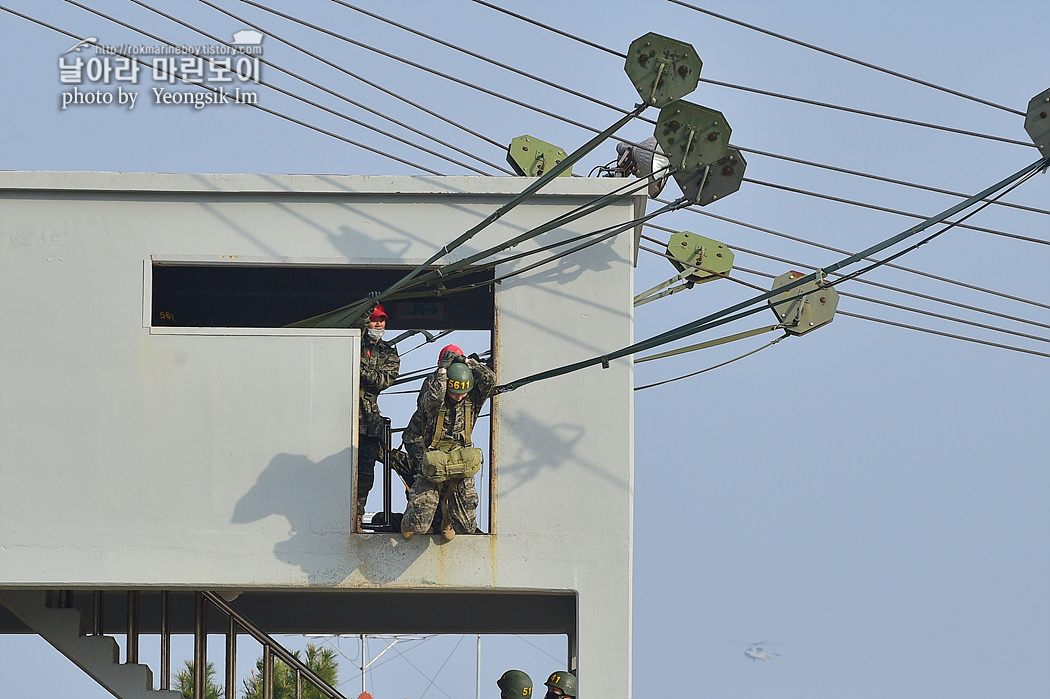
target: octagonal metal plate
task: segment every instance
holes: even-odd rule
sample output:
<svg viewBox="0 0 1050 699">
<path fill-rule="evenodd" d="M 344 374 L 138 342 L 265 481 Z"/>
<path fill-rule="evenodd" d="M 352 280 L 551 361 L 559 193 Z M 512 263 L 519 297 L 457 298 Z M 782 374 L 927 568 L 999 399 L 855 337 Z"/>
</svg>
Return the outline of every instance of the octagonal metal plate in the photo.
<svg viewBox="0 0 1050 699">
<path fill-rule="evenodd" d="M 513 139 L 508 149 L 507 158 L 508 162 L 518 175 L 529 177 L 539 177 L 567 157 L 565 151 L 559 147 L 545 142 L 528 135 L 524 135 Z M 558 176 L 568 177 L 572 175 L 570 166 Z"/>
<path fill-rule="evenodd" d="M 655 132 L 657 140 L 667 156 L 670 166 L 678 173 L 696 172 L 726 156 L 731 130 L 721 113 L 686 101 L 677 101 L 663 108 L 660 113 Z"/>
<path fill-rule="evenodd" d="M 695 270 L 685 278 L 688 281 L 699 283 L 721 278 L 732 270 L 735 255 L 724 243 L 687 231 L 680 231 L 671 235 L 667 247 L 667 253 L 674 258 L 671 263 L 680 273 L 690 269 Z M 697 270 L 693 265 L 702 268 Z"/>
<path fill-rule="evenodd" d="M 1047 90 L 1032 98 L 1028 106 L 1025 122 L 1025 129 L 1044 157 L 1050 155 L 1050 89 Z"/>
<path fill-rule="evenodd" d="M 675 172 L 674 176 L 684 195 L 692 202 L 704 206 L 736 192 L 740 187 L 743 179 L 746 163 L 739 150 L 729 146 L 724 157 L 711 165 L 710 172 L 705 176 L 705 169 L 689 172 Z"/>
<path fill-rule="evenodd" d="M 629 48 L 624 69 L 645 105 L 662 107 L 689 94 L 696 88 L 702 67 L 702 61 L 690 44 L 653 33 L 649 33 L 633 41 Z"/>
<path fill-rule="evenodd" d="M 822 287 L 815 281 L 811 281 L 772 297 L 768 301 L 778 319 L 785 324 L 784 331 L 793 335 L 802 335 L 832 322 L 839 298 L 838 292 L 832 287 Z M 801 272 L 791 271 L 777 277 L 774 281 L 771 290 L 775 290 L 804 276 Z"/>
</svg>

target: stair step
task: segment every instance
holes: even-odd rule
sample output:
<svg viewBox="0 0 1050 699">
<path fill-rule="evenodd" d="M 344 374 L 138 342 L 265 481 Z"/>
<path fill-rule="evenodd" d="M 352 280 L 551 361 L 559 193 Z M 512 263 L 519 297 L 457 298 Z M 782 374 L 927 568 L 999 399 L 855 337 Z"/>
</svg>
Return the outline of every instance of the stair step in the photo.
<svg viewBox="0 0 1050 699">
<path fill-rule="evenodd" d="M 119 664 L 119 646 L 114 638 L 107 636 L 80 636 L 81 613 L 76 609 L 50 608 L 46 606 L 47 592 L 34 590 L 0 591 L 0 602 L 22 621 L 109 691 L 121 699 L 181 699 L 181 693 L 174 690 L 153 690 L 152 670 L 145 664 Z"/>
</svg>

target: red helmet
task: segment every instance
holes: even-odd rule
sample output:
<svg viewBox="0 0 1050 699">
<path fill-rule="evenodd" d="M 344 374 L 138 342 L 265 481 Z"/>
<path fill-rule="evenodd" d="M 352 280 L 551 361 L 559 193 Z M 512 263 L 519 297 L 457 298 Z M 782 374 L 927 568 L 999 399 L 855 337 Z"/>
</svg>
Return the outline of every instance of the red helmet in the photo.
<svg viewBox="0 0 1050 699">
<path fill-rule="evenodd" d="M 380 319 L 387 319 L 387 315 L 384 308 L 381 304 L 376 304 L 375 308 L 372 311 L 368 318 L 370 322 L 376 321 Z"/>
<path fill-rule="evenodd" d="M 451 351 L 460 356 L 465 355 L 462 349 L 455 345 L 450 344 L 442 348 L 439 352 L 438 364 L 444 356 L 446 352 Z"/>
</svg>

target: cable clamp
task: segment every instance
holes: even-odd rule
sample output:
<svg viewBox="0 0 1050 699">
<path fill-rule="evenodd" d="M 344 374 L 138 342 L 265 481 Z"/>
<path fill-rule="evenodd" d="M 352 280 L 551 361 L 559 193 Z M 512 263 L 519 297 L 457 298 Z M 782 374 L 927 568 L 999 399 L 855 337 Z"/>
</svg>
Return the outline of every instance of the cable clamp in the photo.
<svg viewBox="0 0 1050 699">
<path fill-rule="evenodd" d="M 828 284 L 827 281 L 826 274 L 823 269 L 817 269 L 814 274 L 815 274 L 815 279 L 814 281 L 819 288 L 827 288 Z"/>
<path fill-rule="evenodd" d="M 601 358 L 601 362 L 603 370 L 604 369 L 608 369 L 610 368 L 610 364 L 609 360 L 607 356 L 603 355 Z"/>
</svg>

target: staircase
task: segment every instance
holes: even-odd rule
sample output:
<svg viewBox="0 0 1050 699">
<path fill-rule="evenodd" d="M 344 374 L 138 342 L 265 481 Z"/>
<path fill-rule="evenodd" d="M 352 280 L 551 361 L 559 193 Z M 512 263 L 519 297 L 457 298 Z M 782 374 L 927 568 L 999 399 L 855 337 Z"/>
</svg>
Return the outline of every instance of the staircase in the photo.
<svg viewBox="0 0 1050 699">
<path fill-rule="evenodd" d="M 81 636 L 82 618 L 74 597 L 83 594 L 70 592 L 50 593 L 46 590 L 23 589 L 19 590 L 0 590 L 0 603 L 28 627 L 47 641 L 118 699 L 181 699 L 181 692 L 166 689 L 154 690 L 152 673 L 149 667 L 138 663 L 138 651 L 140 618 L 139 591 L 126 591 L 126 614 L 129 663 L 119 663 L 119 648 L 114 638 L 103 635 L 103 594 L 99 591 L 92 593 L 93 609 L 90 613 L 94 635 Z M 190 622 L 194 639 L 193 677 L 194 699 L 204 699 L 206 683 L 204 669 L 207 665 L 208 610 L 218 611 L 226 630 L 226 699 L 234 699 L 236 692 L 237 636 L 247 634 L 256 640 L 263 650 L 261 681 L 263 696 L 272 697 L 274 689 L 273 672 L 275 663 L 283 661 L 296 675 L 296 699 L 301 699 L 304 687 L 311 686 L 322 696 L 332 699 L 347 698 L 316 674 L 309 666 L 215 593 L 206 590 L 189 593 L 193 603 L 188 620 L 182 618 L 179 629 Z M 168 592 L 160 592 L 161 672 L 165 675 L 170 668 L 172 627 Z M 48 605 L 52 600 L 58 600 L 58 605 Z"/>
<path fill-rule="evenodd" d="M 121 664 L 118 657 L 119 649 L 114 638 L 107 636 L 80 636 L 81 611 L 70 608 L 51 608 L 47 606 L 47 592 L 43 590 L 1 590 L 0 603 L 96 681 L 119 699 L 181 699 L 181 694 L 175 690 L 158 691 L 153 689 L 152 672 L 148 666 L 140 664 Z"/>
</svg>

